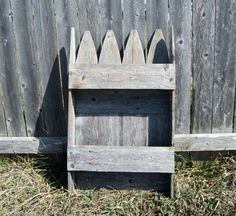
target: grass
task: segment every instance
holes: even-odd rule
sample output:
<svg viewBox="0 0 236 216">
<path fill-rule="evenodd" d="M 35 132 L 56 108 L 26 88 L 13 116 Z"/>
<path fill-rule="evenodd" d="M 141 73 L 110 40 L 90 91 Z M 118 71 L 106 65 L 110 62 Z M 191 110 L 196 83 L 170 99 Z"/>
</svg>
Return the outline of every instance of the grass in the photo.
<svg viewBox="0 0 236 216">
<path fill-rule="evenodd" d="M 123 191 L 101 189 L 99 190 L 77 190 L 73 193 L 69 193 L 64 189 L 65 181 L 65 160 L 59 156 L 52 158 L 42 157 L 38 158 L 27 156 L 10 156 L 0 156 L 0 215 L 56 215 L 60 216 L 65 215 L 210 215 L 236 215 L 236 158 L 232 157 L 225 158 L 221 157 L 211 161 L 199 163 L 187 160 L 177 163 L 176 167 L 175 184 L 175 194 L 173 200 L 153 192 L 137 190 L 121 190 Z"/>
</svg>

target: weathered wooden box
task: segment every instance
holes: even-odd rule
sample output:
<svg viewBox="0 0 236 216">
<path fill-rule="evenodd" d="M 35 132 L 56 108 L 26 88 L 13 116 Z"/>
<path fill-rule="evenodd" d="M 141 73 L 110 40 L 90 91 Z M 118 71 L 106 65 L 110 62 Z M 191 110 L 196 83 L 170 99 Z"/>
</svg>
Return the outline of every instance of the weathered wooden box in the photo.
<svg viewBox="0 0 236 216">
<path fill-rule="evenodd" d="M 174 64 L 148 64 L 138 63 L 140 49 L 134 31 L 132 40 L 127 42 L 126 49 L 122 65 L 119 52 L 112 30 L 108 32 L 104 41 L 98 65 L 96 52 L 90 35 L 86 31 L 80 45 L 77 57 L 75 49 L 74 30 L 72 30 L 71 39 L 71 47 L 69 71 L 68 139 L 67 159 L 68 175 L 68 186 L 70 190 L 76 187 L 82 188 L 103 187 L 120 189 L 121 188 L 130 188 L 151 189 L 166 193 L 171 195 L 173 189 L 172 182 L 172 174 L 174 170 L 174 151 L 172 147 L 173 115 L 173 106 L 175 83 L 175 69 Z M 133 48 L 129 54 L 129 46 Z M 135 57 L 137 61 L 133 64 Z"/>
</svg>

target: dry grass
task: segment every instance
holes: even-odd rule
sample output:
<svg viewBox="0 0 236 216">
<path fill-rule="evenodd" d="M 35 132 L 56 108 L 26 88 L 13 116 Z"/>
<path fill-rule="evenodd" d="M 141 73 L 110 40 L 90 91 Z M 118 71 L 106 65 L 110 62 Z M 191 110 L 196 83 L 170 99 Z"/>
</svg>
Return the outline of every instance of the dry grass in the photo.
<svg viewBox="0 0 236 216">
<path fill-rule="evenodd" d="M 136 190 L 128 191 L 104 190 L 77 190 L 76 192 L 70 193 L 63 189 L 64 171 L 65 164 L 63 162 L 62 158 L 35 158 L 27 156 L 21 157 L 12 157 L 0 156 L 0 215 L 100 215 L 236 215 L 236 159 L 232 157 L 230 158 L 219 158 L 213 161 L 200 164 L 196 162 L 188 161 L 181 162 L 176 165 L 175 185 L 175 196 L 172 200 L 157 193 Z"/>
</svg>

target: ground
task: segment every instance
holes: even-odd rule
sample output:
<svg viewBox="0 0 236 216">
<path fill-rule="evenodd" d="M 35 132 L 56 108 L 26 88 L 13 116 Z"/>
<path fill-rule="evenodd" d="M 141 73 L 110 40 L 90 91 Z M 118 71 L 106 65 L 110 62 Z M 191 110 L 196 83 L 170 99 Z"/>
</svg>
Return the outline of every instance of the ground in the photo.
<svg viewBox="0 0 236 216">
<path fill-rule="evenodd" d="M 194 162 L 185 158 L 176 164 L 175 185 L 175 194 L 172 200 L 160 194 L 154 192 L 134 190 L 124 191 L 108 190 L 104 189 L 96 190 L 78 190 L 72 193 L 68 193 L 64 188 L 65 182 L 65 176 L 64 171 L 65 165 L 63 156 L 49 157 L 13 156 L 0 156 L 0 215 L 61 215 L 155 215 L 236 215 L 236 158 L 232 157 L 220 157 L 211 161 L 205 162 Z"/>
</svg>

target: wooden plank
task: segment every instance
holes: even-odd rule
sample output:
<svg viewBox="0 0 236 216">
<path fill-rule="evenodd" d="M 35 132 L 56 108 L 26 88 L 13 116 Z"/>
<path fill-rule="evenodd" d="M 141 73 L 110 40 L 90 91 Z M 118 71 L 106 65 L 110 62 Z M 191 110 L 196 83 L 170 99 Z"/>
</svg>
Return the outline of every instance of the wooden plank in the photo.
<svg viewBox="0 0 236 216">
<path fill-rule="evenodd" d="M 163 33 L 160 29 L 157 29 L 154 34 L 151 41 L 150 47 L 148 53 L 146 62 L 147 64 L 162 63 L 167 63 L 169 62 L 168 51 L 166 45 L 165 39 Z"/>
<path fill-rule="evenodd" d="M 212 125 L 212 111 L 213 89 L 214 65 L 214 54 L 215 32 L 215 0 L 206 1 L 202 0 L 198 1 L 195 1 L 193 7 L 193 79 L 194 89 L 193 114 L 192 133 L 210 133 Z"/>
<path fill-rule="evenodd" d="M 145 59 L 142 45 L 140 40 L 139 35 L 137 30 L 132 30 L 130 33 L 126 46 L 124 51 L 124 55 L 122 63 L 125 64 L 145 64 Z"/>
<path fill-rule="evenodd" d="M 192 54 L 192 1 L 190 0 L 183 1 L 179 0 L 169 0 L 170 12 L 170 16 L 171 24 L 173 27 L 175 39 L 174 43 L 175 45 L 176 79 L 176 88 L 175 101 L 176 105 L 175 112 L 175 133 L 190 133 L 190 122 L 191 92 L 191 82 L 192 60 L 191 56 Z"/>
<path fill-rule="evenodd" d="M 7 130 L 6 123 L 5 114 L 5 110 L 4 105 L 2 99 L 0 102 L 0 136 L 7 136 Z M 4 97 L 1 95 L 3 95 L 2 92 L 1 81 L 0 84 L 0 98 Z M 1 69 L 2 63 L 0 59 L 0 61 L 0 71 L 2 71 Z M 1 53 L 1 49 L 0 47 L 0 51 Z"/>
<path fill-rule="evenodd" d="M 83 0 L 78 0 L 77 2 L 78 6 L 79 26 L 79 30 L 81 34 L 86 31 L 90 31 L 91 34 L 95 44 L 96 50 L 97 52 L 98 51 L 102 41 L 101 32 L 101 19 L 99 9 L 99 1 L 95 0 L 89 0 L 91 1 Z"/>
<path fill-rule="evenodd" d="M 0 154 L 50 154 L 65 153 L 66 145 L 66 137 L 0 137 Z"/>
<path fill-rule="evenodd" d="M 43 93 L 41 87 L 42 83 L 41 82 L 42 78 L 38 69 L 36 65 L 37 61 L 37 53 L 36 44 L 34 36 L 34 32 L 33 19 L 32 9 L 30 1 L 19 0 L 21 1 L 14 1 L 11 3 L 12 11 L 14 15 L 13 23 L 13 27 L 15 36 L 17 55 L 18 66 L 17 70 L 19 71 L 19 83 L 21 84 L 22 100 L 24 107 L 24 116 L 26 123 L 26 131 L 28 136 L 33 136 L 35 133 L 35 129 L 38 129 L 37 133 L 42 133 L 44 127 L 42 115 L 39 115 L 43 98 Z"/>
<path fill-rule="evenodd" d="M 13 27 L 14 14 L 12 13 L 12 9 L 9 1 L 5 1 L 0 3 L 0 18 L 1 22 L 0 35 L 0 61 L 1 67 L 0 65 L 1 73 L 0 79 L 2 90 L 2 95 L 1 99 L 4 104 L 5 108 L 6 127 L 7 127 L 9 136 L 26 136 L 27 132 L 26 131 L 26 125 L 24 119 L 24 112 L 22 104 L 21 90 L 20 86 L 18 68 L 17 58 L 16 54 L 17 50 L 16 51 L 15 37 Z"/>
<path fill-rule="evenodd" d="M 122 114 L 161 114 L 168 115 L 170 107 L 170 99 L 168 91 L 146 90 L 85 90 L 81 90 L 76 92 L 76 101 L 77 101 L 75 109 L 77 114 Z"/>
<path fill-rule="evenodd" d="M 234 114 L 234 123 L 233 132 L 236 133 L 236 99 L 235 101 Z M 236 88 L 235 90 L 235 96 L 236 94 Z"/>
<path fill-rule="evenodd" d="M 104 38 L 108 30 L 113 30 L 115 36 L 118 44 L 119 50 L 121 49 L 123 44 L 122 25 L 122 15 L 121 0 L 100 0 L 99 8 L 101 19 L 101 35 L 102 39 Z"/>
<path fill-rule="evenodd" d="M 142 45 L 142 47 L 145 47 L 146 42 L 145 25 L 145 5 L 144 0 L 123 0 L 123 32 L 123 38 L 124 42 L 126 41 L 132 29 L 133 30 L 137 30 L 138 33 L 140 37 Z"/>
<path fill-rule="evenodd" d="M 175 73 L 174 66 L 170 64 L 170 65 L 157 64 L 149 65 L 129 65 L 124 64 L 122 65 L 85 65 L 75 66 L 71 68 L 69 82 L 69 88 L 72 89 L 152 89 L 173 90 L 175 87 Z"/>
<path fill-rule="evenodd" d="M 212 133 L 229 133 L 233 131 L 234 104 L 235 97 L 236 67 L 236 49 L 235 45 L 236 41 L 236 12 L 236 1 L 227 0 L 223 1 L 216 0 L 216 18 L 215 35 L 215 49 L 214 76 L 213 105 L 212 128 Z"/>
<path fill-rule="evenodd" d="M 98 62 L 97 54 L 96 52 L 96 48 L 93 41 L 92 37 L 89 31 L 85 31 L 80 44 L 77 57 L 76 63 L 79 64 L 97 64 Z"/>
<path fill-rule="evenodd" d="M 174 173 L 174 151 L 172 148 L 164 147 L 131 147 L 125 146 L 121 147 L 109 146 L 83 146 L 76 147 L 67 149 L 69 150 L 67 169 L 71 171 L 83 171 L 118 172 L 142 172 L 151 173 L 155 172 L 164 173 Z"/>
<path fill-rule="evenodd" d="M 146 26 L 147 44 L 150 45 L 151 43 L 152 37 L 156 30 L 156 29 L 160 29 L 163 33 L 165 40 L 165 46 L 160 47 L 161 51 L 164 52 L 165 57 L 167 55 L 168 57 L 168 51 L 170 47 L 170 40 L 169 35 L 170 37 L 169 26 L 169 1 L 163 0 L 147 0 L 146 3 Z M 168 63 L 168 61 L 167 61 L 163 63 Z"/>
<path fill-rule="evenodd" d="M 175 147 L 175 151 L 179 152 L 190 151 L 188 152 L 199 151 L 221 151 L 236 150 L 236 134 L 234 133 L 224 133 L 220 134 L 183 134 L 175 135 L 174 140 Z"/>
<path fill-rule="evenodd" d="M 121 59 L 118 45 L 113 31 L 111 30 L 109 30 L 106 35 L 103 43 L 101 51 L 99 60 L 99 64 L 121 64 Z"/>
</svg>

